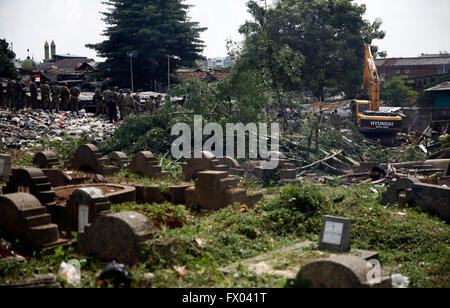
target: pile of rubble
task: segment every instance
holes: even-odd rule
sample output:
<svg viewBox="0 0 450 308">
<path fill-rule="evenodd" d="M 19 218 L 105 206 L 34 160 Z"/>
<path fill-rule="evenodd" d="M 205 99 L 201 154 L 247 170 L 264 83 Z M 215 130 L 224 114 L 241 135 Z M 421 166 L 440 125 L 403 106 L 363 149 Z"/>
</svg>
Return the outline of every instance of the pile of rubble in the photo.
<svg viewBox="0 0 450 308">
<path fill-rule="evenodd" d="M 38 146 L 39 138 L 57 139 L 65 133 L 74 137 L 80 137 L 84 136 L 99 143 L 104 141 L 110 137 L 117 128 L 117 125 L 111 124 L 104 118 L 98 118 L 91 114 L 81 111 L 79 116 L 75 115 L 70 115 L 64 112 L 63 113 L 49 114 L 41 110 L 36 110 L 25 109 L 20 111 L 0 110 L 0 144 L 7 148 L 26 150 L 31 147 Z"/>
</svg>

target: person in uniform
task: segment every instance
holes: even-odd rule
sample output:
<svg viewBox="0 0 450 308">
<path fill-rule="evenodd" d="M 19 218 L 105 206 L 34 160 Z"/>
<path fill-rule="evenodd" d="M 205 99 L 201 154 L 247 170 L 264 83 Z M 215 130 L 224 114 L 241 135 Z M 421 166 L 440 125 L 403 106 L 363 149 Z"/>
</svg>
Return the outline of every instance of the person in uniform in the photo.
<svg viewBox="0 0 450 308">
<path fill-rule="evenodd" d="M 10 78 L 8 82 L 7 89 L 7 106 L 8 108 L 12 108 L 14 106 L 15 102 L 15 89 L 16 85 L 15 84 L 15 80 L 12 78 Z"/>
<path fill-rule="evenodd" d="M 50 89 L 49 85 L 42 81 L 40 89 L 41 91 L 41 105 L 40 107 L 44 110 L 48 110 L 50 106 Z"/>
<path fill-rule="evenodd" d="M 127 89 L 126 92 L 127 93 L 125 97 L 124 98 L 123 106 L 124 112 L 124 118 L 125 118 L 132 114 L 137 114 L 137 103 L 131 94 L 131 90 Z"/>
<path fill-rule="evenodd" d="M 162 95 L 158 95 L 158 96 L 155 103 L 155 108 L 156 110 L 160 108 L 162 103 L 163 97 Z"/>
<path fill-rule="evenodd" d="M 60 112 L 61 104 L 61 89 L 59 85 L 55 83 L 54 83 L 51 88 L 52 96 L 52 102 L 50 110 L 52 113 L 54 108 L 57 114 L 58 113 Z"/>
<path fill-rule="evenodd" d="M 96 116 L 99 116 L 104 113 L 103 96 L 100 87 L 97 87 L 93 99 L 93 101 L 96 105 Z"/>
<path fill-rule="evenodd" d="M 79 112 L 78 107 L 79 103 L 78 99 L 80 95 L 80 91 L 78 87 L 74 85 L 74 86 L 71 87 L 70 92 L 70 107 L 71 113 L 73 116 L 75 112 L 78 116 L 79 114 Z"/>
<path fill-rule="evenodd" d="M 109 104 L 111 100 L 112 94 L 112 92 L 108 86 L 103 93 L 104 105 L 105 105 L 108 112 L 108 118 L 109 116 Z M 106 110 L 105 111 L 106 113 Z"/>
<path fill-rule="evenodd" d="M 30 89 L 31 107 L 33 109 L 37 109 L 38 105 L 37 107 L 38 89 L 36 83 L 32 81 L 30 84 Z"/>
<path fill-rule="evenodd" d="M 70 93 L 70 91 L 67 83 L 64 83 L 62 87 L 61 88 L 61 110 L 65 111 L 69 111 Z"/>
<path fill-rule="evenodd" d="M 118 105 L 120 112 L 120 121 L 123 121 L 124 117 L 124 100 L 125 96 L 122 89 L 120 89 L 117 97 Z"/>
<path fill-rule="evenodd" d="M 23 84 L 20 78 L 18 78 L 16 79 L 15 88 L 15 101 L 12 107 L 16 109 L 22 109 L 24 104 L 23 103 Z"/>
<path fill-rule="evenodd" d="M 113 91 L 108 91 L 111 93 L 108 93 L 109 97 L 109 101 L 107 102 L 109 118 L 109 122 L 112 123 L 117 123 L 118 121 L 118 112 L 117 97 L 117 93 Z"/>
</svg>

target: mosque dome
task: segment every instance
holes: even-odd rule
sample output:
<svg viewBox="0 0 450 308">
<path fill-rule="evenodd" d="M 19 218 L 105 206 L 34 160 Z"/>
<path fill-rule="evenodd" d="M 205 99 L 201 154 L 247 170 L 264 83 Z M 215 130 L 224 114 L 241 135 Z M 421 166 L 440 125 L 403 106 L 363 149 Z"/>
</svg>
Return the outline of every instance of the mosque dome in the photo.
<svg viewBox="0 0 450 308">
<path fill-rule="evenodd" d="M 25 71 L 34 71 L 36 68 L 36 62 L 29 57 L 27 57 L 27 59 L 22 62 L 21 65 L 22 69 Z"/>
</svg>

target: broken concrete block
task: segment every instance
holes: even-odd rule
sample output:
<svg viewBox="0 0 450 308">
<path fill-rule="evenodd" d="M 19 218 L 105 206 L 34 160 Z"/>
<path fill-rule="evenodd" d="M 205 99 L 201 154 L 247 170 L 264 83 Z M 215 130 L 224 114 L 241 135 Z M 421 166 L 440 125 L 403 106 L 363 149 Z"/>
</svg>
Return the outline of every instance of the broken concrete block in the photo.
<svg viewBox="0 0 450 308">
<path fill-rule="evenodd" d="M 47 213 L 46 207 L 42 206 L 38 199 L 32 195 L 27 193 L 15 193 L 11 194 L 0 195 L 0 227 L 9 233 L 22 241 L 27 245 L 33 248 L 52 248 L 66 243 L 66 241 L 59 239 L 59 232 L 57 224 L 51 224 L 51 215 Z"/>
<path fill-rule="evenodd" d="M 399 194 L 400 194 L 409 190 L 411 190 L 413 185 L 420 182 L 421 181 L 415 178 L 401 178 L 389 187 L 382 195 L 382 199 L 381 204 L 383 205 L 394 204 L 398 203 L 399 199 Z"/>
<path fill-rule="evenodd" d="M 38 166 L 38 167 L 42 169 L 46 169 L 59 168 L 60 164 L 60 163 L 55 152 L 51 151 L 47 151 L 43 152 L 40 152 L 35 155 L 33 159 L 33 164 Z"/>
<path fill-rule="evenodd" d="M 169 187 L 169 193 L 170 199 L 169 201 L 173 204 L 186 204 L 185 193 L 186 190 L 192 186 L 193 185 L 186 184 L 184 185 L 174 185 Z"/>
<path fill-rule="evenodd" d="M 146 203 L 151 204 L 155 203 L 157 204 L 161 204 L 167 202 L 168 202 L 168 198 L 162 193 L 159 186 L 157 185 L 143 186 L 145 185 L 137 185 L 135 186 L 136 190 L 136 202 L 139 204 L 144 204 Z"/>
<path fill-rule="evenodd" d="M 9 178 L 11 175 L 11 159 L 10 155 L 8 155 L 0 154 L 0 181 L 7 182 L 8 182 Z"/>
<path fill-rule="evenodd" d="M 153 179 L 162 177 L 169 173 L 162 171 L 162 166 L 159 165 L 157 160 L 150 151 L 143 151 L 137 153 L 134 157 L 130 165 L 129 170 L 130 172 L 146 176 Z"/>
<path fill-rule="evenodd" d="M 415 183 L 412 188 L 411 192 L 407 192 L 407 198 L 412 200 L 414 205 L 418 206 L 425 211 L 429 212 L 438 216 L 447 222 L 450 222 L 450 188 L 446 187 L 439 186 L 426 184 L 422 183 Z"/>
<path fill-rule="evenodd" d="M 120 263 L 124 263 L 128 265 L 134 265 L 139 261 L 140 251 L 142 244 L 154 237 L 158 230 L 154 224 L 145 216 L 139 213 L 133 212 L 122 212 L 98 217 L 92 225 L 87 227 L 85 232 L 79 235 L 78 248 L 81 254 L 98 258 L 107 261 L 115 260 Z"/>
<path fill-rule="evenodd" d="M 392 288 L 391 280 L 388 278 L 380 278 L 380 280 L 373 284 L 369 284 L 369 279 L 372 279 L 370 272 L 373 268 L 373 266 L 361 257 L 349 255 L 340 255 L 338 256 L 333 256 L 327 259 L 322 259 L 308 264 L 302 267 L 296 279 L 298 281 L 303 281 L 308 283 L 310 287 L 315 288 Z"/>
</svg>

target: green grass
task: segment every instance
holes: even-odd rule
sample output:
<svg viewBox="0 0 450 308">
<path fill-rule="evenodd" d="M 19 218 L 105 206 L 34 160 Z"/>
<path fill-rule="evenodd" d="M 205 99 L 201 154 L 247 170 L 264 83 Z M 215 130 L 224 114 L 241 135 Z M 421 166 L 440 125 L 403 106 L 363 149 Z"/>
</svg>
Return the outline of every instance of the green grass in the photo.
<svg viewBox="0 0 450 308">
<path fill-rule="evenodd" d="M 114 211 L 139 211 L 155 222 L 162 231 L 142 248 L 141 261 L 130 270 L 134 276 L 133 287 L 284 287 L 287 278 L 276 274 L 256 274 L 244 265 L 244 260 L 264 254 L 272 254 L 268 261 L 277 270 L 300 266 L 306 261 L 317 257 L 316 251 L 310 247 L 301 252 L 305 257 L 300 260 L 296 253 L 276 254 L 276 250 L 307 240 L 318 241 L 323 214 L 352 218 L 352 247 L 379 251 L 380 260 L 387 274 L 400 273 L 410 278 L 412 287 L 450 287 L 450 227 L 441 220 L 413 208 L 400 209 L 393 207 L 385 208 L 380 205 L 381 187 L 375 193 L 371 185 L 348 187 L 319 186 L 314 183 L 306 182 L 298 186 L 289 186 L 270 190 L 271 195 L 261 201 L 257 208 L 242 212 L 238 206 L 231 206 L 212 213 L 204 213 L 171 204 L 151 205 L 122 204 L 113 207 Z M 46 256 L 36 255 L 23 265 L 13 263 L 6 265 L 0 261 L 0 282 L 19 280 L 37 273 L 50 272 L 56 274 L 60 263 L 74 258 L 87 260 L 82 266 L 83 286 L 94 287 L 96 274 L 107 264 L 77 255 L 72 248 L 67 248 Z M 335 204 L 332 200 L 340 196 L 346 197 L 342 203 Z M 241 262 L 229 272 L 219 270 Z M 153 275 L 150 280 L 144 277 L 149 273 Z M 400 211 L 407 215 L 398 215 Z M 170 247 L 169 251 L 161 247 Z"/>
</svg>

